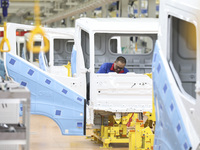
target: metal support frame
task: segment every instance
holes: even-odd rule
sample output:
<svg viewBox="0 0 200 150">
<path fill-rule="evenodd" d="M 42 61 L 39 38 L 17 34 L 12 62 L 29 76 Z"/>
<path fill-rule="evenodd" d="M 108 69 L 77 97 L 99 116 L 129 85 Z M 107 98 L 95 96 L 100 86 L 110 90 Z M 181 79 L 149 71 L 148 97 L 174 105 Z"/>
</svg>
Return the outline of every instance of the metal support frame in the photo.
<svg viewBox="0 0 200 150">
<path fill-rule="evenodd" d="M 23 131 L 22 129 L 19 133 L 16 129 L 16 132 L 3 132 L 1 129 L 0 134 L 0 145 L 11 145 L 16 144 L 23 145 L 23 149 L 25 150 L 29 150 L 29 136 L 30 130 L 29 132 L 30 120 L 30 93 L 27 88 L 21 87 L 16 83 L 11 81 L 7 81 L 3 83 L 0 83 L 0 87 L 7 87 L 5 88 L 1 88 L 0 93 L 0 103 L 5 104 L 18 104 L 21 102 L 23 106 L 23 110 L 22 123 L 25 127 Z M 15 126 L 15 124 L 11 124 L 14 126 Z"/>
</svg>

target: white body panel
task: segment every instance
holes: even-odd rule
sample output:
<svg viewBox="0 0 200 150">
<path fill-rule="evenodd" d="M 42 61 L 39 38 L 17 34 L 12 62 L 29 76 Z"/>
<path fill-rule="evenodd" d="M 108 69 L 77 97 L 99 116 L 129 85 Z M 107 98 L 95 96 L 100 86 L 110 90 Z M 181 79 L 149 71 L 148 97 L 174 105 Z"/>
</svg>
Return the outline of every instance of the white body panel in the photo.
<svg viewBox="0 0 200 150">
<path fill-rule="evenodd" d="M 91 93 L 91 97 L 93 97 L 92 101 L 90 106 L 95 110 L 101 110 L 113 112 L 135 112 L 152 111 L 152 81 L 149 77 L 145 75 L 132 73 L 122 74 L 118 75 L 117 73 L 110 73 L 106 74 L 97 74 L 93 77 L 95 77 L 94 81 L 96 81 L 93 86 L 92 91 L 96 91 Z"/>
<path fill-rule="evenodd" d="M 85 92 L 86 94 L 86 89 L 84 85 L 86 84 L 85 81 L 85 74 L 81 74 L 80 76 L 74 77 L 68 77 L 67 70 L 67 68 L 60 66 L 54 66 L 54 39 L 74 39 L 74 29 L 72 28 L 43 28 L 46 34 L 47 39 L 48 39 L 50 44 L 49 51 L 49 62 L 47 68 L 47 70 L 51 76 L 53 76 L 59 81 L 70 87 L 73 90 L 79 93 L 81 96 L 86 97 Z M 35 27 L 34 26 L 19 24 L 11 23 L 7 23 L 7 32 L 9 43 L 10 41 L 11 51 L 12 53 L 16 54 L 16 40 L 17 42 L 16 31 L 18 29 L 27 30 L 31 30 Z M 36 62 L 32 62 L 37 66 L 39 66 L 40 65 Z M 78 61 L 82 64 L 85 62 Z M 36 40 L 42 40 L 37 38 L 36 38 Z M 67 61 L 66 64 L 67 66 Z"/>
<path fill-rule="evenodd" d="M 87 124 L 94 124 L 94 112 L 97 111 L 107 113 L 114 113 L 118 112 L 120 113 L 137 112 L 152 111 L 152 80 L 148 76 L 141 74 L 135 74 L 134 72 L 125 74 L 107 73 L 109 74 L 97 74 L 94 67 L 95 61 L 95 54 L 94 50 L 95 48 L 94 41 L 94 37 L 95 33 L 107 33 L 130 34 L 157 34 L 158 30 L 158 19 L 139 19 L 117 18 L 108 18 L 110 19 L 102 18 L 95 19 L 85 18 L 81 18 L 76 21 L 76 33 L 75 37 L 77 37 L 76 46 L 78 47 L 77 52 L 79 56 L 82 51 L 81 44 L 81 30 L 85 31 L 89 34 L 89 38 L 90 60 L 90 68 L 87 68 L 90 74 L 90 96 L 89 115 L 87 119 Z"/>
</svg>

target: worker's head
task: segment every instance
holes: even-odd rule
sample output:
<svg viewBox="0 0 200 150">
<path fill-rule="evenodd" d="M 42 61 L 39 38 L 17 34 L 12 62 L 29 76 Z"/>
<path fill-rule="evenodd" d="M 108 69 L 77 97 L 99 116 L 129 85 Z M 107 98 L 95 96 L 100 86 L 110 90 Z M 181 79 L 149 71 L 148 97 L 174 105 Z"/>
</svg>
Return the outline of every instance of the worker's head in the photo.
<svg viewBox="0 0 200 150">
<path fill-rule="evenodd" d="M 126 59 L 124 58 L 125 57 L 119 56 L 114 63 L 114 68 L 115 72 L 119 73 L 122 69 L 123 70 L 126 64 Z"/>
</svg>

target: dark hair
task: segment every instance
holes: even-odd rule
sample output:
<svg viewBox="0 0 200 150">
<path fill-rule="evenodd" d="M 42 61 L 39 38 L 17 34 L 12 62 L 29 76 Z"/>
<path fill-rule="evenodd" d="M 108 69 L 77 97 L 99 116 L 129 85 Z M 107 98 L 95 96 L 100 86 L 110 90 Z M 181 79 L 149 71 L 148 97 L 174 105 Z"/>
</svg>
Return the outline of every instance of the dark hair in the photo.
<svg viewBox="0 0 200 150">
<path fill-rule="evenodd" d="M 125 63 L 126 65 L 126 60 L 123 56 L 119 56 L 118 58 L 117 56 L 116 62 L 120 61 L 121 63 Z"/>
</svg>

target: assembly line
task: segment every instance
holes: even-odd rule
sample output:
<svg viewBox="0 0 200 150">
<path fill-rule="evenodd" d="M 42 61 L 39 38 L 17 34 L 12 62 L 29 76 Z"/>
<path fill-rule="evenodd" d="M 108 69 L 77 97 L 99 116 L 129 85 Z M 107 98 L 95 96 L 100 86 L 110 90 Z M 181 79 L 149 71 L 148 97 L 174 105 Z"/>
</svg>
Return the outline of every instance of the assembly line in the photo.
<svg viewBox="0 0 200 150">
<path fill-rule="evenodd" d="M 40 13 L 39 0 L 34 7 L 35 15 L 35 26 L 4 21 L 4 26 L 0 28 L 0 96 L 0 149 L 27 149 L 36 149 L 31 147 L 30 132 L 30 118 L 39 115 L 43 117 L 47 117 L 54 122 L 59 129 L 62 136 L 72 136 L 75 141 L 82 136 L 90 140 L 101 144 L 101 148 L 112 148 L 112 144 L 124 143 L 129 145 L 124 149 L 135 150 L 200 150 L 199 87 L 199 39 L 200 18 L 199 20 L 200 4 L 199 0 L 181 0 L 159 0 L 159 18 L 149 18 L 145 17 L 135 18 L 114 17 L 110 18 L 95 18 L 83 17 L 75 20 L 75 26 L 71 28 L 53 28 L 42 25 L 39 17 Z M 111 67 L 107 73 L 101 73 L 105 63 L 110 63 Z M 4 13 L 4 18 L 8 14 Z"/>
</svg>

